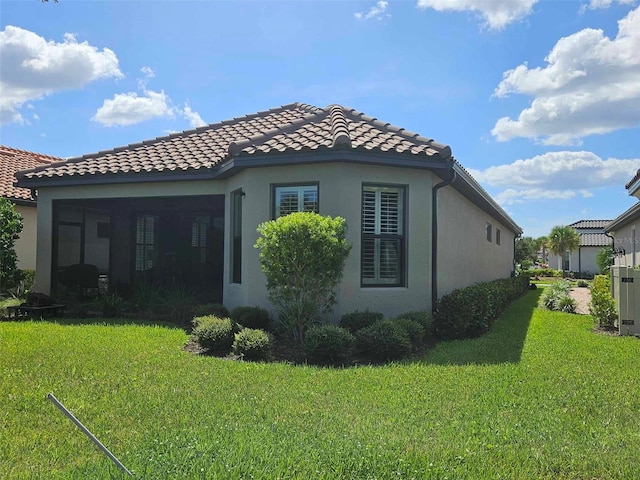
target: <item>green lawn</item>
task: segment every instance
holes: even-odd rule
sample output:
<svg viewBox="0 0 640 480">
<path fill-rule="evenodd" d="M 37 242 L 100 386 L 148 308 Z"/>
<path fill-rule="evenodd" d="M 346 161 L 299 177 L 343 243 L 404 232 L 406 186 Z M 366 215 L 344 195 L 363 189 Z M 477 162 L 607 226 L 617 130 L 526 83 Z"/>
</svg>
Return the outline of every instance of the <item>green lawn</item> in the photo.
<svg viewBox="0 0 640 480">
<path fill-rule="evenodd" d="M 488 335 L 476 340 L 441 343 L 422 360 L 404 364 L 336 370 L 278 364 L 251 364 L 198 356 L 180 350 L 187 337 L 182 330 L 158 326 L 33 322 L 0 322 L 0 478 L 123 478 L 121 472 L 44 396 L 51 391 L 139 478 L 308 478 L 410 478 L 599 479 L 640 478 L 640 340 L 593 334 L 591 318 L 534 309 L 540 291 L 532 291 L 512 306 Z"/>
</svg>

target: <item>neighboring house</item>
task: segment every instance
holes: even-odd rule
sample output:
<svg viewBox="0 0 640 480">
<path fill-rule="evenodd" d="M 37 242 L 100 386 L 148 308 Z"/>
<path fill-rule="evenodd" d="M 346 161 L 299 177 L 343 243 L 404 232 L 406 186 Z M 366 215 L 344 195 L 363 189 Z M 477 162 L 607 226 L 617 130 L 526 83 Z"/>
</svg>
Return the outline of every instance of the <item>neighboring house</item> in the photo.
<svg viewBox="0 0 640 480">
<path fill-rule="evenodd" d="M 586 274 L 595 274 L 599 273 L 596 260 L 598 252 L 604 247 L 612 244 L 612 239 L 605 234 L 605 226 L 609 224 L 612 220 L 580 220 L 567 226 L 576 230 L 580 238 L 580 244 L 578 249 L 571 252 L 567 252 L 561 260 L 558 255 L 549 254 L 549 267 L 554 268 L 561 264 L 563 270 Z"/>
<path fill-rule="evenodd" d="M 640 201 L 639 201 L 611 222 L 605 227 L 605 231 L 614 237 L 614 249 L 616 253 L 614 265 L 619 266 L 638 266 L 640 263 L 640 239 L 638 230 L 640 229 Z M 640 200 L 640 171 L 639 169 L 636 174 L 625 186 L 630 196 L 633 196 Z"/>
<path fill-rule="evenodd" d="M 38 250 L 37 289 L 56 295 L 59 269 L 74 263 L 92 263 L 107 275 L 111 286 L 130 285 L 140 281 L 175 281 L 209 294 L 209 301 L 221 301 L 229 308 L 241 305 L 270 306 L 255 244 L 258 224 L 295 211 L 311 211 L 347 219 L 349 242 L 353 245 L 337 295 L 335 319 L 346 312 L 369 309 L 389 315 L 432 308 L 432 300 L 459 287 L 510 276 L 514 269 L 514 241 L 523 231 L 452 156 L 450 147 L 339 105 L 322 108 L 297 103 L 135 144 L 84 156 L 19 174 L 19 186 L 38 189 Z"/>
<path fill-rule="evenodd" d="M 15 244 L 15 248 L 18 260 L 18 269 L 35 269 L 36 265 L 36 200 L 30 189 L 17 187 L 14 185 L 16 172 L 22 170 L 49 164 L 53 162 L 62 161 L 62 159 L 0 145 L 0 197 L 5 197 L 12 201 L 17 212 L 23 217 L 23 229 Z"/>
</svg>

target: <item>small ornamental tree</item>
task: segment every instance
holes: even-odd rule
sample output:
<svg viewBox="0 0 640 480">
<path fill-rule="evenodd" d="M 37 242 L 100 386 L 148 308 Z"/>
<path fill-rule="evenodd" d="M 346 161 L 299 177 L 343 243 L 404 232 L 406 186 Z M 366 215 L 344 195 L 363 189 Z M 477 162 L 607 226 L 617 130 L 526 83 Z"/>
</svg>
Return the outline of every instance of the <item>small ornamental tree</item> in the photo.
<svg viewBox="0 0 640 480">
<path fill-rule="evenodd" d="M 600 273 L 604 275 L 609 275 L 609 271 L 612 264 L 613 266 L 614 256 L 612 245 L 608 245 L 599 250 L 596 257 L 596 264 L 598 268 Z"/>
<path fill-rule="evenodd" d="M 345 263 L 351 248 L 346 239 L 346 221 L 340 217 L 333 218 L 307 212 L 299 212 L 290 214 L 262 224 L 258 227 L 259 238 L 254 246 L 260 250 L 260 261 L 262 270 L 266 277 L 270 300 L 277 310 L 281 324 L 295 336 L 302 343 L 307 327 L 315 322 L 319 313 L 329 311 L 335 303 L 335 288 L 342 278 Z"/>
<path fill-rule="evenodd" d="M 13 286 L 17 280 L 18 273 L 17 264 L 17 256 L 15 250 L 15 242 L 23 228 L 22 217 L 16 211 L 12 202 L 6 198 L 0 198 L 0 292 Z"/>
</svg>

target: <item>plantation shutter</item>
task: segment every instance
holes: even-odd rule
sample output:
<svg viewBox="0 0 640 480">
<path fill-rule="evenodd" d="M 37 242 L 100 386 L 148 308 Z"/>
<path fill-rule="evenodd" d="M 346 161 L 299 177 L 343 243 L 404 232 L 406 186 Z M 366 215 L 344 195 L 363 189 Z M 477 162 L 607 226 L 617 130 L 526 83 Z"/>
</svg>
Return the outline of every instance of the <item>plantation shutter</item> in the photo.
<svg viewBox="0 0 640 480">
<path fill-rule="evenodd" d="M 297 212 L 311 212 L 318 213 L 318 189 L 317 185 L 311 185 L 307 186 L 298 186 L 276 187 L 275 192 L 275 218 Z"/>
<path fill-rule="evenodd" d="M 404 230 L 403 221 L 403 215 L 404 189 L 395 187 L 364 186 L 362 194 L 362 237 L 361 260 L 361 276 L 363 284 L 399 285 L 403 283 Z"/>
</svg>

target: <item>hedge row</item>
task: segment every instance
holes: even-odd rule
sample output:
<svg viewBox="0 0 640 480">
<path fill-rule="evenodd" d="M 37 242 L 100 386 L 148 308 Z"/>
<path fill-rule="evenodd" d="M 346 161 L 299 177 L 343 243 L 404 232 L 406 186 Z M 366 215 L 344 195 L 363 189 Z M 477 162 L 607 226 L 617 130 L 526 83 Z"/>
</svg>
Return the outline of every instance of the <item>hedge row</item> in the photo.
<svg viewBox="0 0 640 480">
<path fill-rule="evenodd" d="M 515 277 L 487 282 L 456 290 L 442 297 L 438 302 L 434 313 L 432 329 L 434 334 L 441 339 L 457 339 L 477 337 L 487 332 L 508 304 L 525 293 L 529 287 L 530 279 L 529 275 L 523 274 Z"/>
</svg>

